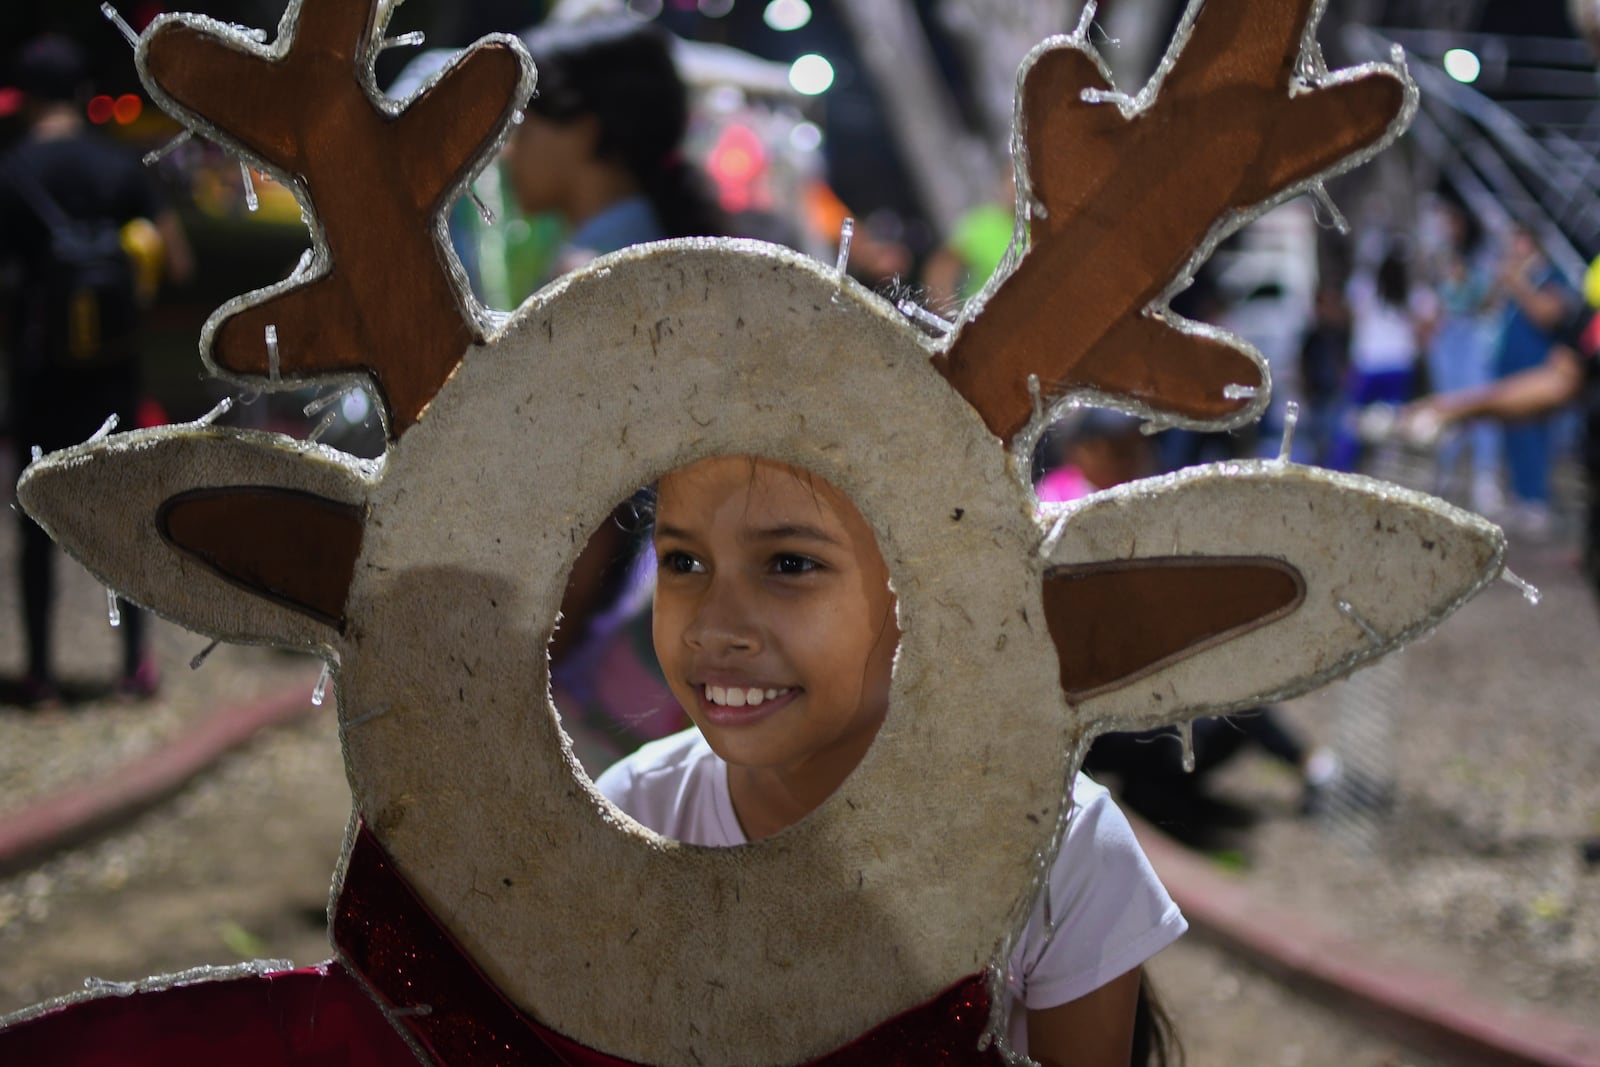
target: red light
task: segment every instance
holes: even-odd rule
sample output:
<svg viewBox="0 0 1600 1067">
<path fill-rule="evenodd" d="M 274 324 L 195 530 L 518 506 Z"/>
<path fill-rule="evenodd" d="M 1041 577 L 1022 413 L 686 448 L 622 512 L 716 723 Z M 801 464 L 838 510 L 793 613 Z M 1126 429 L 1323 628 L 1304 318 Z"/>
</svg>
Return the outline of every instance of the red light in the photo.
<svg viewBox="0 0 1600 1067">
<path fill-rule="evenodd" d="M 746 181 L 753 176 L 757 169 L 756 161 L 750 153 L 738 147 L 732 147 L 717 156 L 718 175 L 729 181 Z"/>
<path fill-rule="evenodd" d="M 0 118 L 7 117 L 21 110 L 24 102 L 24 94 L 20 89 L 13 87 L 2 87 L 0 91 Z"/>
<path fill-rule="evenodd" d="M 113 106 L 113 115 L 117 123 L 121 125 L 127 125 L 136 121 L 142 112 L 142 99 L 135 94 L 125 94 L 118 97 Z"/>
<path fill-rule="evenodd" d="M 113 99 L 107 95 L 96 95 L 89 100 L 87 107 L 87 115 L 91 122 L 97 124 L 103 124 L 109 121 L 112 117 L 115 106 Z"/>
<path fill-rule="evenodd" d="M 758 136 L 747 127 L 740 125 L 730 125 L 723 133 L 711 154 L 707 165 L 714 179 L 722 184 L 745 184 L 755 179 L 766 166 L 766 154 Z"/>
</svg>

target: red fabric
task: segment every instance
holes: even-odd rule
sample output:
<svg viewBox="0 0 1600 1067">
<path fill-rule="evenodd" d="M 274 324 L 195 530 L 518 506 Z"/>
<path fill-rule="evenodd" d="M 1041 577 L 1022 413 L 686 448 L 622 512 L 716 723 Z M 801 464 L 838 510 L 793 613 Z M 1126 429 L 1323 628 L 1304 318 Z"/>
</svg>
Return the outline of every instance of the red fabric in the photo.
<svg viewBox="0 0 1600 1067">
<path fill-rule="evenodd" d="M 124 996 L 111 995 L 66 1004 L 0 1031 L 0 1064 L 59 1067 L 181 1067 L 216 1064 L 231 1067 L 388 1067 L 416 1062 L 413 1052 L 359 980 L 335 960 L 313 968 L 189 984 Z M 439 1067 L 644 1067 L 586 1047 L 538 1024 L 504 998 L 459 949 L 395 871 L 376 839 L 362 826 L 353 846 L 333 925 L 337 945 Z M 991 1010 L 984 976 L 977 974 L 954 985 L 932 1001 L 887 1022 L 843 1048 L 811 1062 L 807 1067 L 1001 1067 L 1003 1061 L 994 1046 L 979 1047 Z"/>
<path fill-rule="evenodd" d="M 388 1067 L 416 1062 L 414 1054 L 354 978 L 335 962 L 316 967 L 267 975 L 207 981 L 124 996 L 109 995 L 64 1005 L 0 1031 L 0 1064 L 47 1067 L 185 1067 L 203 1065 L 238 1067 Z"/>
</svg>

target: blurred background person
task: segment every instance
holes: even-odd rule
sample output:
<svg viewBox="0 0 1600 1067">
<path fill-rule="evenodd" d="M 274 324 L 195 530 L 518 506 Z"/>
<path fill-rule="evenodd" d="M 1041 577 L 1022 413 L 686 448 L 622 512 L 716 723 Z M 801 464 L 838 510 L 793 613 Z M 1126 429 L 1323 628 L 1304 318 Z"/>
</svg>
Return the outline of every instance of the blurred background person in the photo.
<svg viewBox="0 0 1600 1067">
<path fill-rule="evenodd" d="M 1427 330 L 1426 360 L 1430 392 L 1448 392 L 1483 385 L 1490 380 L 1496 329 L 1488 308 L 1493 265 L 1481 260 L 1482 229 L 1461 206 L 1445 199 L 1437 208 L 1443 238 L 1431 261 L 1431 283 L 1436 296 L 1435 315 Z M 1462 488 L 1474 511 L 1496 515 L 1504 505 L 1499 480 L 1501 446 L 1498 427 L 1485 419 L 1467 423 L 1441 437 L 1437 453 L 1438 475 L 1434 489 L 1440 496 L 1460 496 Z M 1460 469 L 1465 452 L 1467 468 L 1464 475 Z"/>
<path fill-rule="evenodd" d="M 976 296 L 1000 265 L 1012 241 L 1015 215 L 1015 190 L 1014 175 L 1007 160 L 1006 172 L 997 183 L 993 199 L 974 206 L 959 218 L 946 240 L 928 259 L 923 271 L 927 307 L 942 315 L 953 318 L 967 301 Z"/>
<path fill-rule="evenodd" d="M 1323 284 L 1318 289 L 1314 300 L 1312 318 L 1301 340 L 1298 365 L 1302 404 L 1299 429 L 1295 439 L 1305 441 L 1306 462 L 1322 466 L 1328 462 L 1345 378 L 1349 368 L 1350 318 L 1339 285 Z"/>
<path fill-rule="evenodd" d="M 549 212 L 560 216 L 569 230 L 555 262 L 556 274 L 572 270 L 597 256 L 635 244 L 675 237 L 726 235 L 730 228 L 682 150 L 690 117 L 688 92 L 673 62 L 670 39 L 659 27 L 628 16 L 606 16 L 574 22 L 546 22 L 521 34 L 538 71 L 537 91 L 505 150 L 512 196 L 523 213 Z"/>
<path fill-rule="evenodd" d="M 90 129 L 83 116 L 88 91 L 85 55 L 70 38 L 48 35 L 26 44 L 14 62 L 14 79 L 25 98 L 25 135 L 0 162 L 0 257 L 13 281 L 6 303 L 13 433 L 17 449 L 55 450 L 84 441 L 113 413 L 124 430 L 136 427 L 142 394 L 137 327 L 143 306 L 153 297 L 163 263 L 174 282 L 187 282 L 192 269 L 189 250 L 176 216 L 163 202 L 137 157 Z M 18 687 L 17 702 L 34 707 L 56 703 L 62 696 L 53 669 L 51 631 L 55 551 L 43 529 L 19 512 L 21 547 L 19 556 L 27 670 Z M 157 691 L 157 668 L 145 645 L 145 619 L 130 605 L 121 611 L 122 661 L 116 692 L 127 699 L 144 699 Z"/>
<path fill-rule="evenodd" d="M 1542 419 L 1575 403 L 1584 426 L 1580 455 L 1587 485 L 1588 508 L 1582 545 L 1584 567 L 1600 605 L 1600 316 L 1590 311 L 1574 314 L 1540 363 L 1478 386 L 1434 394 L 1409 406 L 1402 414 L 1401 426 L 1404 433 L 1425 440 L 1450 427 L 1480 417 L 1504 421 L 1510 429 L 1531 419 Z"/>
<path fill-rule="evenodd" d="M 1413 398 L 1422 324 L 1431 313 L 1426 291 L 1413 287 L 1410 268 L 1401 249 L 1392 243 L 1375 269 L 1362 268 L 1355 271 L 1348 282 L 1345 295 L 1350 315 L 1350 363 L 1327 465 L 1333 470 L 1354 471 L 1361 457 L 1361 440 L 1355 424 L 1362 408 L 1375 404 L 1401 405 Z"/>
<path fill-rule="evenodd" d="M 1543 363 L 1578 305 L 1578 297 L 1545 255 L 1531 231 L 1519 224 L 1512 226 L 1494 281 L 1493 294 L 1502 301 L 1498 337 L 1493 359 L 1494 376 L 1501 380 Z M 1536 539 L 1549 535 L 1552 521 L 1549 478 L 1553 447 L 1551 420 L 1541 415 L 1507 425 L 1503 431 L 1505 456 L 1514 509 L 1507 520 L 1516 531 Z"/>
</svg>

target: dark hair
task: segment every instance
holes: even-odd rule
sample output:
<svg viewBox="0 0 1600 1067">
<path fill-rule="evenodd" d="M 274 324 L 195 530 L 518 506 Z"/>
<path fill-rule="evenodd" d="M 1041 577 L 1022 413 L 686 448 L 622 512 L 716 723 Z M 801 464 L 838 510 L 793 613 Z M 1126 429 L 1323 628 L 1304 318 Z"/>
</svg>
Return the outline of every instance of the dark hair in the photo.
<svg viewBox="0 0 1600 1067">
<path fill-rule="evenodd" d="M 34 39 L 22 47 L 16 58 L 14 73 L 17 87 L 35 101 L 74 101 L 88 80 L 86 54 L 71 38 L 58 34 L 47 34 Z"/>
<path fill-rule="evenodd" d="M 1152 985 L 1148 972 L 1141 971 L 1141 985 L 1135 1012 L 1134 1040 L 1130 1058 L 1131 1067 L 1184 1067 L 1186 1058 L 1173 1021 Z"/>
<path fill-rule="evenodd" d="M 1377 271 L 1376 282 L 1377 295 L 1385 303 L 1396 308 L 1405 308 L 1409 297 L 1410 286 L 1408 266 L 1404 257 L 1398 250 L 1392 250 L 1384 257 Z"/>
<path fill-rule="evenodd" d="M 660 225 L 668 237 L 711 236 L 727 233 L 727 225 L 701 187 L 699 176 L 680 153 L 689 118 L 688 92 L 673 62 L 670 36 L 654 25 L 621 15 L 567 23 L 546 22 L 521 34 L 537 68 L 536 94 L 528 106 L 532 113 L 557 124 L 588 116 L 598 120 L 597 154 L 628 169 L 651 204 Z"/>
</svg>

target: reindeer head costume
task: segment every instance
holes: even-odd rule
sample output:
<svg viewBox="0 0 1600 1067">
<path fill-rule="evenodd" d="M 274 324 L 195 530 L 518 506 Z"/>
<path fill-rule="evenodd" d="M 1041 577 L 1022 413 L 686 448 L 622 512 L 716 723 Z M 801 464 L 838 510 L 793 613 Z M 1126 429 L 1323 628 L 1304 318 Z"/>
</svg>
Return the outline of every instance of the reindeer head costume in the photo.
<svg viewBox="0 0 1600 1067">
<path fill-rule="evenodd" d="M 1313 40 L 1316 0 L 1217 0 L 1193 5 L 1156 79 L 1136 98 L 1117 95 L 1084 33 L 1043 43 L 1022 68 L 1016 147 L 1019 227 L 1010 261 L 946 339 L 931 340 L 870 291 L 776 246 L 725 240 L 677 241 L 614 254 L 538 292 L 504 322 L 474 307 L 452 264 L 441 217 L 493 151 L 534 77 L 512 38 L 482 40 L 410 101 L 382 98 L 370 76 L 385 14 L 378 0 L 299 0 L 269 47 L 200 17 L 162 16 L 142 37 L 137 58 L 149 89 L 174 114 L 292 187 L 314 223 L 315 251 L 287 281 L 220 309 L 201 347 L 218 373 L 256 387 L 363 373 L 383 399 L 391 447 L 375 464 L 281 437 L 194 425 L 117 435 L 34 462 L 19 490 L 27 510 L 121 594 L 218 638 L 315 649 L 332 665 L 355 813 L 332 916 L 337 973 L 351 973 L 420 1058 L 446 1063 L 528 1062 L 699 1065 L 1001 1062 L 995 977 L 1055 849 L 1073 775 L 1091 737 L 1247 707 L 1316 686 L 1428 629 L 1499 573 L 1504 542 L 1496 528 L 1436 501 L 1372 481 L 1271 461 L 1192 469 L 1039 513 L 1026 478 L 1031 441 L 1061 407 L 1092 401 L 1167 424 L 1224 429 L 1255 419 L 1268 399 L 1263 360 L 1232 337 L 1171 315 L 1164 302 L 1222 235 L 1396 137 L 1415 102 L 1409 80 L 1389 66 L 1328 73 Z M 614 502 L 673 468 L 715 454 L 757 454 L 812 469 L 848 493 L 874 528 L 891 573 L 903 632 L 883 732 L 852 778 L 810 818 L 773 838 L 728 851 L 687 847 L 643 831 L 591 790 L 549 705 L 546 649 L 569 566 Z M 13 1032 L 95 1004 L 90 1000 L 14 1020 Z M 388 917 L 403 905 L 427 914 L 427 938 Z"/>
</svg>

